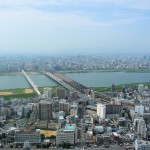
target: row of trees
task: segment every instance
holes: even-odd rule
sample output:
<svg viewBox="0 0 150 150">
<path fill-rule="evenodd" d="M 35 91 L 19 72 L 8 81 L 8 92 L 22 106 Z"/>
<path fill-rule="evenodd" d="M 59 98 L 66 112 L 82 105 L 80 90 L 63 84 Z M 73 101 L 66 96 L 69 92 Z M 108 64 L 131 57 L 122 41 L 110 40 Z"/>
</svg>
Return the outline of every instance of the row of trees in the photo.
<svg viewBox="0 0 150 150">
<path fill-rule="evenodd" d="M 51 136 L 46 138 L 47 139 L 51 139 L 49 140 L 53 139 L 56 139 L 56 136 L 52 135 Z M 41 140 L 43 141 L 45 139 L 45 135 L 43 134 L 41 134 Z"/>
<path fill-rule="evenodd" d="M 59 147 L 65 148 L 69 149 L 71 145 L 70 144 L 68 141 L 66 142 L 63 141 L 60 145 L 59 143 Z"/>
</svg>

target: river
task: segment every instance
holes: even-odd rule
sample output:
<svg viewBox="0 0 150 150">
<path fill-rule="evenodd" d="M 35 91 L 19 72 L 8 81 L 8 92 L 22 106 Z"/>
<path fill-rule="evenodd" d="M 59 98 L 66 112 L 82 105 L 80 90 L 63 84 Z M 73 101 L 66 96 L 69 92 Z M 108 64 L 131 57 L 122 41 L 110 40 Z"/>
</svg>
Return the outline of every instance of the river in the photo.
<svg viewBox="0 0 150 150">
<path fill-rule="evenodd" d="M 140 83 L 146 82 L 150 82 L 150 73 L 134 73 L 116 72 L 94 72 L 92 73 L 70 73 L 64 74 L 68 77 L 74 80 L 79 82 L 79 83 L 83 84 L 88 87 L 109 87 L 113 84 L 117 85 L 121 84 Z M 0 78 L 0 90 L 10 89 L 23 88 L 31 88 L 29 84 L 23 75 L 1 75 Z M 44 75 L 38 74 L 33 74 L 29 75 L 37 86 L 39 87 L 50 86 L 57 86 L 57 84 L 55 82 Z"/>
</svg>

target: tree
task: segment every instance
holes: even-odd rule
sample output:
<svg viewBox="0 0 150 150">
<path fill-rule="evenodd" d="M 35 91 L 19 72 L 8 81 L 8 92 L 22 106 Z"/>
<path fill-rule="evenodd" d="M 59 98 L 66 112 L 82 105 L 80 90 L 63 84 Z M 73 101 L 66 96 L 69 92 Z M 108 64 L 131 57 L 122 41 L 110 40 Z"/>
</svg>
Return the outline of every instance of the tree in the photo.
<svg viewBox="0 0 150 150">
<path fill-rule="evenodd" d="M 4 133 L 2 133 L 2 138 L 6 138 L 6 134 Z"/>
<path fill-rule="evenodd" d="M 41 144 L 36 144 L 36 148 L 41 148 Z"/>
<path fill-rule="evenodd" d="M 69 149 L 70 148 L 70 144 L 68 140 L 66 143 L 66 148 Z"/>
<path fill-rule="evenodd" d="M 30 116 L 32 112 L 30 109 L 29 112 L 27 114 L 27 118 L 30 118 Z"/>
<path fill-rule="evenodd" d="M 0 140 L 2 140 L 2 135 L 0 135 Z"/>
<path fill-rule="evenodd" d="M 56 136 L 52 135 L 51 134 L 50 139 L 56 139 Z"/>
<path fill-rule="evenodd" d="M 43 134 L 41 134 L 41 140 L 44 140 L 45 139 L 45 135 Z"/>
</svg>

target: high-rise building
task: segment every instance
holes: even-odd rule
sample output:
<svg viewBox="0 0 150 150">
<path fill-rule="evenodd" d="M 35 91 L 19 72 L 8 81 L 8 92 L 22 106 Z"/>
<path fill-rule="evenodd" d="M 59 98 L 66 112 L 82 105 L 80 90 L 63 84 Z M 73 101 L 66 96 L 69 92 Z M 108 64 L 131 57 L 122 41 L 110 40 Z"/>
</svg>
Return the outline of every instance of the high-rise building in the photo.
<svg viewBox="0 0 150 150">
<path fill-rule="evenodd" d="M 116 85 L 112 84 L 112 92 L 115 92 L 115 86 Z"/>
<path fill-rule="evenodd" d="M 64 111 L 66 116 L 69 114 L 69 102 L 68 102 L 64 99 L 63 99 L 59 101 L 59 111 Z"/>
<path fill-rule="evenodd" d="M 118 104 L 119 105 L 115 104 L 109 104 L 105 105 L 100 103 L 98 104 L 97 105 L 97 114 L 101 119 L 105 119 L 106 115 L 115 114 L 120 114 L 122 110 L 122 105 Z"/>
<path fill-rule="evenodd" d="M 59 99 L 64 99 L 66 96 L 66 92 L 64 88 L 62 88 L 58 87 L 56 90 L 56 94 Z"/>
<path fill-rule="evenodd" d="M 48 101 L 41 101 L 39 104 L 39 119 L 41 120 L 45 120 L 50 121 L 52 118 L 52 103 Z"/>
<path fill-rule="evenodd" d="M 146 124 L 143 118 L 141 117 L 137 118 L 135 118 L 134 121 L 134 125 L 136 133 L 142 138 L 146 138 L 147 134 L 147 129 Z"/>
<path fill-rule="evenodd" d="M 52 97 L 52 89 L 47 87 L 48 88 L 44 88 L 44 97 L 47 99 L 51 99 Z"/>
<path fill-rule="evenodd" d="M 74 104 L 70 106 L 70 115 L 74 115 L 77 116 L 78 114 L 78 104 L 76 103 L 72 103 Z"/>
<path fill-rule="evenodd" d="M 98 104 L 97 105 L 97 114 L 101 119 L 105 119 L 106 113 L 106 106 L 100 103 Z"/>
<path fill-rule="evenodd" d="M 135 113 L 137 113 L 137 116 L 143 116 L 144 110 L 144 106 L 142 105 L 135 105 Z"/>
<path fill-rule="evenodd" d="M 81 119 L 84 115 L 85 111 L 86 101 L 85 101 L 81 99 L 81 100 L 78 101 L 78 117 Z"/>
</svg>

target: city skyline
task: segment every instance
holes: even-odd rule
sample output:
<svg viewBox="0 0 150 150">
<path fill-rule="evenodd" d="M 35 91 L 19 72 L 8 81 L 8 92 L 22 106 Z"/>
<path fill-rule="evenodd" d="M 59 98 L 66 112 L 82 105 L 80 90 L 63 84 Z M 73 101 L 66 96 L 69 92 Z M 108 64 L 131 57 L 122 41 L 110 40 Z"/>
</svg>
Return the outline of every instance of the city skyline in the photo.
<svg viewBox="0 0 150 150">
<path fill-rule="evenodd" d="M 0 1 L 0 31 L 1 35 L 0 40 L 1 41 L 0 50 L 4 53 L 15 53 L 19 54 L 26 53 L 41 54 L 39 53 L 60 54 L 69 54 L 114 53 L 149 53 L 149 43 L 150 39 L 149 34 L 149 24 L 150 2 L 147 0 L 139 1 L 141 0 L 106 0 L 85 0 L 76 1 L 70 0 L 63 0 L 59 1 L 53 0 L 47 1 L 49 0 L 38 1 L 40 0 L 25 1 L 11 0 L 13 1 L 5 0 Z"/>
</svg>

